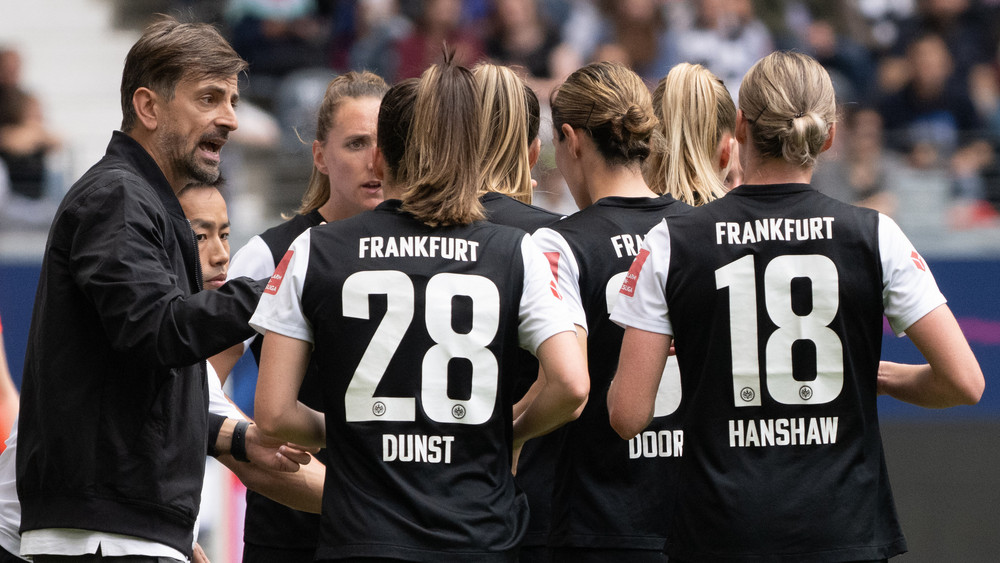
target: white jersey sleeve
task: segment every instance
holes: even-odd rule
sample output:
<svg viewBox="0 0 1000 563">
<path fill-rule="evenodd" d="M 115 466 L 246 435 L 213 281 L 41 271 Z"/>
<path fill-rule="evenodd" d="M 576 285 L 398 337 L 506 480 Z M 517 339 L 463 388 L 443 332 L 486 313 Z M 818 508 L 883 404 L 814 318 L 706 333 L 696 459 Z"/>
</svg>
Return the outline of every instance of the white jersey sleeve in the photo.
<svg viewBox="0 0 1000 563">
<path fill-rule="evenodd" d="M 575 332 L 567 307 L 559 295 L 547 261 L 528 234 L 522 240 L 521 249 L 524 266 L 524 276 L 522 293 L 519 309 L 519 345 L 536 355 L 538 346 L 547 339 L 560 332 Z"/>
<path fill-rule="evenodd" d="M 302 292 L 308 267 L 310 244 L 310 230 L 306 230 L 294 241 L 276 268 L 262 295 L 255 312 L 249 321 L 251 326 L 262 334 L 269 331 L 313 343 L 313 328 L 304 315 L 301 305 Z"/>
<path fill-rule="evenodd" d="M 878 232 L 880 257 L 882 266 L 883 302 L 884 312 L 895 334 L 901 336 L 915 322 L 934 309 L 946 302 L 927 264 L 895 222 L 887 216 L 880 214 Z"/>
<path fill-rule="evenodd" d="M 227 276 L 227 280 L 243 276 L 255 279 L 262 279 L 270 276 L 275 268 L 271 251 L 260 236 L 255 235 L 232 256 Z"/>
<path fill-rule="evenodd" d="M 209 412 L 218 415 L 237 420 L 246 420 L 245 416 L 228 398 L 223 391 L 221 381 L 217 373 L 210 362 L 206 362 L 207 370 L 209 397 Z"/>
<path fill-rule="evenodd" d="M 275 268 L 272 255 L 269 248 L 260 236 L 255 235 L 232 256 L 227 274 L 227 280 L 244 276 L 257 280 L 269 277 L 273 272 Z M 244 341 L 243 346 L 244 353 L 248 350 L 253 339 L 252 337 Z"/>
<path fill-rule="evenodd" d="M 579 264 L 572 250 L 562 234 L 550 228 L 541 228 L 532 235 L 533 240 L 542 252 L 548 262 L 556 283 L 556 287 L 568 309 L 573 323 L 589 331 L 579 285 Z"/>
<path fill-rule="evenodd" d="M 632 327 L 655 333 L 673 335 L 673 330 L 670 320 L 665 291 L 671 256 L 670 235 L 666 220 L 663 220 L 648 233 L 639 252 L 627 274 L 616 300 L 609 319 L 623 327 Z"/>
</svg>

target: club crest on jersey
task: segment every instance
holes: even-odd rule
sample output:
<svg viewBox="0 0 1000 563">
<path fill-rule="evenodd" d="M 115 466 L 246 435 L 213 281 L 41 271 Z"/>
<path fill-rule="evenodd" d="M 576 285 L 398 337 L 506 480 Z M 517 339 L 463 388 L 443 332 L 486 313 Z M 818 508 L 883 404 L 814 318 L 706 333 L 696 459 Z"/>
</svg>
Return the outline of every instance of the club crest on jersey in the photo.
<svg viewBox="0 0 1000 563">
<path fill-rule="evenodd" d="M 923 271 L 927 271 L 927 267 L 924 261 L 917 251 L 913 250 L 911 254 L 911 259 L 917 268 Z"/>
<path fill-rule="evenodd" d="M 279 263 L 267 284 L 264 290 L 264 293 L 274 295 L 278 290 L 285 275 L 289 263 L 294 252 L 293 250 L 288 250 Z"/>
<path fill-rule="evenodd" d="M 635 289 L 639 274 L 646 260 L 650 254 L 649 250 L 645 249 L 641 249 L 632 264 L 628 272 L 619 293 L 630 297 L 634 296 Z"/>
</svg>

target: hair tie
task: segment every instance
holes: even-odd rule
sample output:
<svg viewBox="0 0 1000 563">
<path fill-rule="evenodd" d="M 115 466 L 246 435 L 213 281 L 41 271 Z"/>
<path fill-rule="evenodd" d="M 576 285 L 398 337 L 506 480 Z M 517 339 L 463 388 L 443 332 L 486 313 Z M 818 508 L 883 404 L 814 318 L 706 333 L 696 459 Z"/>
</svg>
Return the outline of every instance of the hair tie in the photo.
<svg viewBox="0 0 1000 563">
<path fill-rule="evenodd" d="M 804 116 L 804 114 L 803 112 L 799 112 L 794 115 L 794 118 L 800 118 Z"/>
</svg>

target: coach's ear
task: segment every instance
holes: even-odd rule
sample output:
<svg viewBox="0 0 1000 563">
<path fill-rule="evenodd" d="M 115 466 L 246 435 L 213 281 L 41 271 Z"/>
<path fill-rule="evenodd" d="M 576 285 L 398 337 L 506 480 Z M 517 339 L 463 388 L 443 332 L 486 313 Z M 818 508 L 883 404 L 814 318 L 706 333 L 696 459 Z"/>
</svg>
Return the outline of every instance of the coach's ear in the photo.
<svg viewBox="0 0 1000 563">
<path fill-rule="evenodd" d="M 158 124 L 159 110 L 159 97 L 153 90 L 144 87 L 140 87 L 133 93 L 132 100 L 133 107 L 137 115 L 138 120 L 144 128 L 150 131 L 156 130 Z"/>
</svg>

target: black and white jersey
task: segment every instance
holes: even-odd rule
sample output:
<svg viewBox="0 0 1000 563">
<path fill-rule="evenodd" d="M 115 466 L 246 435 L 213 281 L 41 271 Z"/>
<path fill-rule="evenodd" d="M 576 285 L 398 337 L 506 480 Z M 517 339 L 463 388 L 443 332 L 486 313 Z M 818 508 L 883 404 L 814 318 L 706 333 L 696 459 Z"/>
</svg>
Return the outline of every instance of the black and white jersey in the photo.
<svg viewBox="0 0 1000 563">
<path fill-rule="evenodd" d="M 552 547 L 576 547 L 663 550 L 674 474 L 685 447 L 680 426 L 679 373 L 671 360 L 663 378 L 653 423 L 633 441 L 622 440 L 610 425 L 605 393 L 615 372 L 624 330 L 610 321 L 608 315 L 624 279 L 647 231 L 668 216 L 685 213 L 691 208 L 668 195 L 657 198 L 607 197 L 549 227 L 537 231 L 534 236 L 556 275 L 558 288 L 571 312 L 573 322 L 587 330 L 587 351 L 592 393 L 580 418 L 564 427 L 556 467 L 550 538 Z"/>
<path fill-rule="evenodd" d="M 544 546 L 548 537 L 555 454 L 558 446 L 559 430 L 530 440 L 523 445 L 519 458 L 515 481 L 527 497 L 530 510 L 529 528 L 521 547 Z M 503 194 L 491 192 L 480 197 L 490 222 L 516 227 L 532 233 L 538 229 L 552 224 L 563 218 L 563 216 L 535 206 L 527 204 Z M 517 378 L 514 393 L 515 402 L 521 399 L 538 376 L 538 363 L 536 357 L 521 348 L 518 354 Z"/>
<path fill-rule="evenodd" d="M 250 550 L 259 547 L 271 549 L 314 549 L 318 543 L 319 531 L 319 515 L 295 510 L 272 500 L 252 490 L 247 490 L 244 529 L 244 541 Z M 291 244 L 300 234 L 324 221 L 318 209 L 304 215 L 298 215 L 251 238 L 233 257 L 228 277 L 246 276 L 256 280 L 269 277 Z M 322 410 L 321 395 L 314 365 L 310 363 L 298 397 L 303 403 L 318 410 Z M 259 362 L 262 336 L 258 334 L 247 343 L 255 358 Z M 323 464 L 328 464 L 327 452 L 321 449 L 315 456 Z"/>
<path fill-rule="evenodd" d="M 854 207 L 821 195 L 805 183 L 762 186 L 742 186 L 722 198 L 651 230 L 622 290 L 612 320 L 638 329 L 674 335 L 688 417 L 685 422 L 686 450 L 668 554 L 682 560 L 771 561 L 845 561 L 883 559 L 906 551 L 888 483 L 878 424 L 875 392 L 884 314 L 897 334 L 944 302 L 927 265 L 892 220 L 873 211 Z"/>
<path fill-rule="evenodd" d="M 432 561 L 510 561 L 528 525 L 526 499 L 515 487 L 511 470 L 513 378 L 506 375 L 519 345 L 533 352 L 553 334 L 572 330 L 565 307 L 557 295 L 547 263 L 528 235 L 519 229 L 482 222 L 460 227 L 430 228 L 401 210 L 398 199 L 352 218 L 313 228 L 298 238 L 279 264 L 251 322 L 259 331 L 268 330 L 313 343 L 312 361 L 317 365 L 324 398 L 327 444 L 333 462 L 327 466 L 320 543 L 316 558 L 382 557 Z"/>
</svg>

